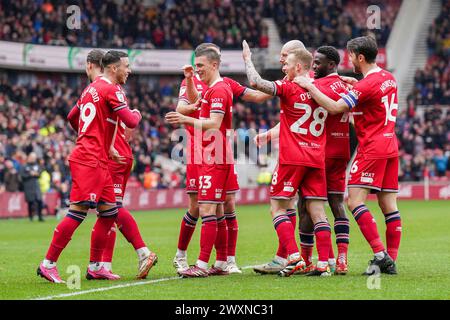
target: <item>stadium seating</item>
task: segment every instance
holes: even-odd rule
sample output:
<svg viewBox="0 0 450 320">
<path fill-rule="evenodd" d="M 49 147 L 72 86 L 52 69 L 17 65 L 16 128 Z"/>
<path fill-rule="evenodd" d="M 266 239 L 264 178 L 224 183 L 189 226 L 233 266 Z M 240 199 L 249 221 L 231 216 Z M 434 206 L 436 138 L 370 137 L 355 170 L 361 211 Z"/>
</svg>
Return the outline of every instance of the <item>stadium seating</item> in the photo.
<svg viewBox="0 0 450 320">
<path fill-rule="evenodd" d="M 115 1 L 92 1 L 86 0 L 78 1 L 81 13 L 81 30 L 70 30 L 66 28 L 67 6 L 60 5 L 57 0 L 43 2 L 33 1 L 22 3 L 11 1 L 1 1 L 0 19 L 3 23 L 0 33 L 0 40 L 26 42 L 39 44 L 104 47 L 139 48 L 191 49 L 199 42 L 213 42 L 224 48 L 240 48 L 242 40 L 246 39 L 252 47 L 268 47 L 267 27 L 263 21 L 265 17 L 274 19 L 278 26 L 282 40 L 301 39 L 307 46 L 316 47 L 324 43 L 341 47 L 352 37 L 367 34 L 365 11 L 368 5 L 377 4 L 383 10 L 382 29 L 373 31 L 380 45 L 385 45 L 400 4 L 402 0 L 378 1 L 326 1 L 322 2 L 277 0 L 271 1 L 224 1 L 172 0 L 160 1 L 158 5 L 146 6 L 139 1 L 128 1 L 122 7 Z M 303 30 L 298 29 L 300 24 L 305 25 Z"/>
<path fill-rule="evenodd" d="M 444 171 L 450 169 L 449 153 L 450 149 L 450 111 L 442 106 L 450 106 L 450 44 L 448 38 L 450 28 L 448 18 L 450 11 L 450 2 L 442 1 L 442 11 L 430 28 L 427 41 L 429 56 L 428 62 L 423 70 L 417 70 L 415 75 L 413 92 L 409 93 L 407 111 L 399 117 L 397 128 L 403 153 L 401 160 L 401 166 L 400 179 L 405 180 L 422 180 L 425 168 L 431 169 L 430 174 L 433 179 L 446 179 Z M 416 107 L 420 105 L 424 107 L 424 115 L 418 113 Z"/>
</svg>

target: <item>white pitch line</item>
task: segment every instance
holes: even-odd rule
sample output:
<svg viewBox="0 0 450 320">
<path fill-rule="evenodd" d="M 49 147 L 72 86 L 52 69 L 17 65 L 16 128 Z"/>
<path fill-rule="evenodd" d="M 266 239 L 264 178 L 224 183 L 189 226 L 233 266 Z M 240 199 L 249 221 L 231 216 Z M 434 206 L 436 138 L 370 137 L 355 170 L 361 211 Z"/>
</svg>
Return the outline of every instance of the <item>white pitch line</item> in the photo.
<svg viewBox="0 0 450 320">
<path fill-rule="evenodd" d="M 81 291 L 70 293 L 56 295 L 43 297 L 39 297 L 30 300 L 49 300 L 57 298 L 62 298 L 75 296 L 80 295 L 97 292 L 108 291 L 110 290 L 122 288 L 142 285 L 155 283 L 167 281 L 171 280 L 182 279 L 179 277 L 173 277 L 169 278 L 164 278 L 152 280 L 136 282 L 129 283 L 112 286 L 93 289 Z"/>
<path fill-rule="evenodd" d="M 105 287 L 98 288 L 75 292 L 56 295 L 41 297 L 35 298 L 30 300 L 50 300 L 58 298 L 63 298 L 76 296 L 91 293 L 100 292 L 123 288 L 143 285 L 155 283 L 168 281 L 172 280 L 183 279 L 180 277 L 173 277 L 169 278 L 164 278 L 152 280 L 136 282 L 121 284 L 113 286 Z M 252 265 L 250 266 L 245 266 L 240 269 L 250 269 L 256 267 L 256 265 Z"/>
</svg>

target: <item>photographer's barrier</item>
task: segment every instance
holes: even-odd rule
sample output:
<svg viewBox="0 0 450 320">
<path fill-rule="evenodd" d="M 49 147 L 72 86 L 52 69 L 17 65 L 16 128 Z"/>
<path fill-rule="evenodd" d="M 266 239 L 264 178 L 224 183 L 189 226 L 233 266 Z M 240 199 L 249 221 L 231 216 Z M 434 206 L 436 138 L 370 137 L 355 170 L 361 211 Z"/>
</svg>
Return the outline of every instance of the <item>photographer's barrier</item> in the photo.
<svg viewBox="0 0 450 320">
<path fill-rule="evenodd" d="M 141 187 L 128 187 L 124 198 L 123 205 L 131 211 L 150 210 L 172 208 L 187 208 L 188 196 L 183 189 L 172 189 L 146 190 Z M 440 200 L 450 200 L 450 182 L 431 182 L 427 189 L 425 183 L 401 183 L 398 197 L 402 200 Z M 28 213 L 27 206 L 23 193 L 19 192 L 13 193 L 5 192 L 0 194 L 0 218 L 27 217 Z M 263 204 L 269 202 L 269 187 L 265 186 L 260 186 L 255 188 L 243 189 L 236 194 L 237 205 L 256 204 Z M 50 192 L 44 195 L 44 201 L 47 206 L 47 214 L 54 215 L 59 204 L 59 195 L 54 192 Z M 369 197 L 375 199 L 374 194 Z"/>
</svg>

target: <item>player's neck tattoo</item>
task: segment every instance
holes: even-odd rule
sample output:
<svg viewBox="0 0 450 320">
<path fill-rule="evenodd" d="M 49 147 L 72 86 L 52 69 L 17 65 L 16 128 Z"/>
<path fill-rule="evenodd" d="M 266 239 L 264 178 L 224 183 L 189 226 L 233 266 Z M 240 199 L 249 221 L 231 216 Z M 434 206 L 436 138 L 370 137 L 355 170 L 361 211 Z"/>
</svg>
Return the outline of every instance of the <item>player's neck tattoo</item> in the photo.
<svg viewBox="0 0 450 320">
<path fill-rule="evenodd" d="M 262 79 L 258 72 L 256 70 L 251 59 L 246 59 L 245 61 L 246 73 L 251 86 L 260 91 L 271 95 L 275 95 L 275 86 L 273 82 L 266 80 Z"/>
</svg>

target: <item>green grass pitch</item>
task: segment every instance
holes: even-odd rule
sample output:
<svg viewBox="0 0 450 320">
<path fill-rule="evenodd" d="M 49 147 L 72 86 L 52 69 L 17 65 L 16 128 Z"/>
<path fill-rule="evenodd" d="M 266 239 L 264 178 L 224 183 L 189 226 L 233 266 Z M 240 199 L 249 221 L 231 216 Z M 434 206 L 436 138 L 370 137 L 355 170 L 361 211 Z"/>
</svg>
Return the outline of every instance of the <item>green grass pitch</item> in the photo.
<svg viewBox="0 0 450 320">
<path fill-rule="evenodd" d="M 133 280 L 137 269 L 137 259 L 134 251 L 119 232 L 113 263 L 114 272 L 121 275 L 122 279 L 114 282 L 102 281 L 88 281 L 84 277 L 89 255 L 90 231 L 95 218 L 92 214 L 80 227 L 59 260 L 58 267 L 63 280 L 71 275 L 65 272 L 70 265 L 80 266 L 81 274 L 80 289 L 70 289 L 63 285 L 52 284 L 36 276 L 36 269 L 47 249 L 57 222 L 54 218 L 47 218 L 46 223 L 30 222 L 26 219 L 10 220 L 0 220 L 0 299 L 32 299 L 50 297 L 57 299 L 169 299 L 177 300 L 194 299 L 412 299 L 450 299 L 450 249 L 450 201 L 402 201 L 399 205 L 403 221 L 403 236 L 398 261 L 399 276 L 382 275 L 379 289 L 368 289 L 367 278 L 360 275 L 373 255 L 352 217 L 351 219 L 351 241 L 349 249 L 349 274 L 345 276 L 334 276 L 326 278 L 309 278 L 302 276 L 293 276 L 289 278 L 280 278 L 276 276 L 255 274 L 251 268 L 244 268 L 243 274 L 199 279 L 178 279 L 172 266 L 172 259 L 175 253 L 180 221 L 185 209 L 134 213 L 145 241 L 159 255 L 159 263 L 151 270 L 148 278 L 143 281 Z M 237 211 L 240 229 L 237 251 L 237 263 L 242 267 L 264 263 L 273 257 L 277 246 L 277 239 L 271 221 L 268 205 L 238 206 Z M 188 252 L 189 262 L 194 263 L 198 253 L 200 230 L 196 230 Z M 369 206 L 377 221 L 380 232 L 384 235 L 384 220 L 375 202 L 370 202 Z"/>
</svg>

